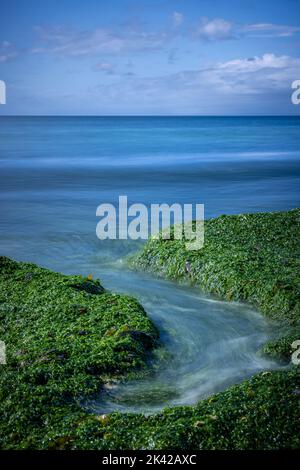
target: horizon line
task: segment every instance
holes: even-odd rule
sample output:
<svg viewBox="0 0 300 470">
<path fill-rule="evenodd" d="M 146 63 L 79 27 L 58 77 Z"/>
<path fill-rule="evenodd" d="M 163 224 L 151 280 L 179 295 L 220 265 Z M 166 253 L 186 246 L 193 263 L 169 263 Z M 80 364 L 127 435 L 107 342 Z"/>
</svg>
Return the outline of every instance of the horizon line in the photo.
<svg viewBox="0 0 300 470">
<path fill-rule="evenodd" d="M 102 114 L 104 115 L 98 114 L 4 114 L 0 114 L 0 118 L 3 117 L 70 117 L 87 117 L 108 118 L 112 118 L 121 117 L 128 118 L 133 117 L 131 118 L 141 117 L 145 118 L 147 117 L 152 118 L 154 117 L 163 118 L 194 117 L 202 117 L 206 118 L 213 117 L 225 118 L 240 117 L 300 117 L 300 113 L 298 114 L 222 114 L 177 114 L 179 115 L 173 114 Z"/>
</svg>

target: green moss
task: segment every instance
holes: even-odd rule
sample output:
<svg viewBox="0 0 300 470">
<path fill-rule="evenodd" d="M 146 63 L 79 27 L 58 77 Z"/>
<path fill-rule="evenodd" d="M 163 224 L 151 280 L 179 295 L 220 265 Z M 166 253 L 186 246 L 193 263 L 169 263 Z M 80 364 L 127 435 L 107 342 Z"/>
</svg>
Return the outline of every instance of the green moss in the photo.
<svg viewBox="0 0 300 470">
<path fill-rule="evenodd" d="M 80 397 L 96 392 L 104 381 L 144 367 L 150 351 L 155 345 L 158 336 L 157 332 L 141 306 L 135 299 L 128 296 L 110 293 L 103 288 L 98 280 L 86 279 L 80 276 L 66 276 L 26 263 L 20 263 L 1 257 L 0 262 L 0 339 L 6 343 L 7 365 L 0 366 L 1 424 L 1 435 L 0 440 L 4 446 L 11 445 L 11 435 L 18 446 L 26 445 L 28 437 L 46 427 L 52 414 L 61 418 L 66 412 L 64 407 L 68 403 L 72 407 Z"/>
<path fill-rule="evenodd" d="M 191 450 L 214 449 L 258 449 L 299 448 L 300 443 L 298 419 L 300 411 L 299 392 L 299 368 L 286 372 L 264 372 L 225 391 L 200 402 L 194 407 L 177 407 L 166 409 L 161 413 L 147 417 L 129 414 L 122 415 L 115 413 L 109 416 L 108 421 L 104 423 L 91 420 L 84 428 L 85 437 L 87 441 L 98 432 L 102 432 L 102 441 L 94 440 L 93 445 L 98 448 L 105 449 L 170 449 Z"/>
<path fill-rule="evenodd" d="M 300 328 L 295 328 L 294 330 L 280 338 L 267 342 L 261 349 L 262 354 L 271 358 L 275 360 L 286 364 L 290 363 L 292 354 L 295 350 L 292 346 L 293 342 L 300 339 Z"/>
<path fill-rule="evenodd" d="M 6 341 L 8 348 L 8 366 L 1 366 L 0 389 L 1 408 L 0 441 L 3 449 L 31 448 L 48 449 L 167 449 L 193 450 L 199 449 L 272 449 L 300 447 L 299 427 L 300 401 L 299 367 L 292 366 L 287 370 L 264 372 L 194 405 L 170 408 L 152 416 L 113 413 L 107 416 L 88 415 L 79 405 L 80 398 L 96 391 L 104 380 L 135 370 L 145 364 L 148 352 L 156 342 L 157 334 L 142 308 L 134 299 L 109 293 L 102 288 L 99 282 L 75 276 L 62 276 L 29 264 L 21 264 L 2 258 L 0 265 L 0 292 L 1 338 Z M 224 298 L 247 301 L 272 318 L 288 322 L 288 336 L 265 345 L 265 352 L 277 357 L 288 356 L 291 340 L 298 339 L 299 303 L 299 229 L 300 209 L 282 213 L 224 216 L 206 222 L 205 247 L 198 252 L 186 251 L 184 243 L 177 241 L 150 240 L 134 261 L 134 265 L 157 272 L 166 277 L 187 281 Z M 185 269 L 186 261 L 190 263 L 190 274 Z"/>
<path fill-rule="evenodd" d="M 205 222 L 205 237 L 204 246 L 201 250 L 193 251 L 186 250 L 184 241 L 175 240 L 149 239 L 141 253 L 134 258 L 133 263 L 135 267 L 152 271 L 165 277 L 185 281 L 198 286 L 205 291 L 212 293 L 228 300 L 246 301 L 253 305 L 262 312 L 274 319 L 284 320 L 292 324 L 297 323 L 300 319 L 300 208 L 285 212 L 247 214 L 230 216 L 222 216 Z M 190 266 L 189 273 L 185 268 L 187 260 Z"/>
<path fill-rule="evenodd" d="M 50 449 L 177 449 L 182 451 L 189 450 L 216 449 L 298 449 L 300 444 L 299 423 L 300 404 L 299 399 L 299 367 L 287 372 L 265 372 L 200 402 L 194 407 L 177 407 L 166 409 L 160 413 L 152 416 L 113 413 L 107 416 L 87 416 L 70 406 L 55 410 L 47 417 L 47 431 L 44 435 L 36 430 L 24 441 L 25 446 Z M 18 438 L 13 434 L 11 444 L 14 448 L 13 440 Z"/>
<path fill-rule="evenodd" d="M 287 362 L 291 354 L 291 343 L 299 337 L 300 303 L 300 208 L 289 212 L 249 214 L 234 216 L 223 216 L 205 222 L 205 245 L 200 251 L 187 251 L 184 241 L 157 239 L 149 240 L 141 252 L 132 259 L 131 263 L 135 268 L 148 270 L 164 277 L 186 282 L 198 286 L 203 290 L 229 300 L 246 301 L 270 317 L 288 325 L 288 334 L 265 345 L 263 353 Z M 112 415 L 110 425 L 105 430 L 107 445 L 124 448 L 195 449 L 261 449 L 300 448 L 298 418 L 300 411 L 299 397 L 300 391 L 299 366 L 282 371 L 264 372 L 206 400 L 193 407 L 182 407 L 165 410 L 160 414 L 144 419 L 143 426 L 137 417 Z M 126 435 L 119 423 L 126 421 Z M 190 266 L 187 273 L 186 266 L 187 261 Z M 119 425 L 116 431 L 115 422 Z"/>
</svg>

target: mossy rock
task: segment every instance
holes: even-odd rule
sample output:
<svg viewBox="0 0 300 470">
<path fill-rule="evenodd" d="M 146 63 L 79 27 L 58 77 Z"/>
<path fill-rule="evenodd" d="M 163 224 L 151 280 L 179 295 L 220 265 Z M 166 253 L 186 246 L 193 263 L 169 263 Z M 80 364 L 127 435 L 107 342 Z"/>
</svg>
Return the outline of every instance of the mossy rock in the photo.
<svg viewBox="0 0 300 470">
<path fill-rule="evenodd" d="M 38 427 L 44 429 L 52 414 L 58 419 L 62 418 L 61 413 L 71 413 L 72 407 L 82 397 L 95 393 L 108 378 L 123 377 L 132 372 L 145 369 L 151 354 L 151 350 L 158 342 L 158 332 L 147 316 L 142 306 L 132 297 L 108 292 L 101 285 L 99 280 L 87 279 L 81 276 L 68 276 L 52 272 L 29 263 L 19 263 L 4 257 L 0 257 L 0 339 L 6 343 L 7 365 L 0 366 L 0 384 L 1 406 L 0 443 L 5 447 L 30 447 L 33 437 Z M 143 332 L 139 335 L 125 335 L 119 334 L 108 336 L 106 332 L 112 329 L 121 334 L 124 330 Z M 58 448 L 71 445 L 72 440 L 58 437 L 54 446 Z M 64 406 L 70 403 L 70 410 L 66 411 Z M 30 443 L 26 441 L 28 435 L 32 437 Z"/>
<path fill-rule="evenodd" d="M 0 446 L 4 449 L 176 449 L 182 451 L 210 449 L 300 449 L 299 426 L 300 402 L 299 366 L 292 366 L 281 371 L 264 372 L 192 406 L 170 408 L 152 416 L 114 413 L 100 417 L 89 414 L 80 406 L 81 400 L 99 389 L 102 383 L 145 366 L 150 350 L 157 342 L 158 335 L 143 309 L 134 298 L 105 292 L 98 282 L 78 276 L 63 276 L 27 263 L 19 263 L 0 257 L 0 295 L 1 339 L 7 341 L 8 365 L 0 367 Z M 265 353 L 288 357 L 290 340 L 298 337 L 299 307 L 299 268 L 300 264 L 299 231 L 300 209 L 286 212 L 219 217 L 205 223 L 205 246 L 198 252 L 187 251 L 183 241 L 150 240 L 134 261 L 134 266 L 156 272 L 166 277 L 187 281 L 223 298 L 248 302 L 270 317 L 288 324 L 290 329 L 288 335 L 265 346 Z"/>
<path fill-rule="evenodd" d="M 293 347 L 294 342 L 300 340 L 300 328 L 298 327 L 289 333 L 279 338 L 269 341 L 262 347 L 261 352 L 264 355 L 284 364 L 288 364 L 291 362 L 292 354 L 296 351 Z"/>
<path fill-rule="evenodd" d="M 175 240 L 171 231 L 171 240 L 157 239 L 150 239 L 143 248 L 130 262 L 135 268 L 147 270 L 165 277 L 187 282 L 224 299 L 247 302 L 271 318 L 296 325 L 300 320 L 300 208 L 289 211 L 269 213 L 260 213 L 223 216 L 205 221 L 205 233 L 203 249 L 192 251 L 186 249 L 185 240 Z"/>
</svg>

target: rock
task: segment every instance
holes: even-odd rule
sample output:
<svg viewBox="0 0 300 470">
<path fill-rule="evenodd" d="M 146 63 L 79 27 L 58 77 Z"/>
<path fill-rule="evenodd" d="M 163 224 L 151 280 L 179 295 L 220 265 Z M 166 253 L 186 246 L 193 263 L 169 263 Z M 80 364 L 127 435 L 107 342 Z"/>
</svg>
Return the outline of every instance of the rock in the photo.
<svg viewBox="0 0 300 470">
<path fill-rule="evenodd" d="M 88 280 L 82 282 L 78 284 L 71 284 L 70 287 L 80 291 L 84 291 L 89 294 L 96 295 L 102 294 L 105 290 L 97 281 L 92 281 Z"/>
<path fill-rule="evenodd" d="M 155 339 L 149 334 L 142 331 L 134 330 L 126 330 L 121 332 L 120 331 L 119 336 L 122 337 L 128 335 L 134 340 L 139 342 L 142 343 L 146 350 L 147 349 L 151 349 L 154 347 L 155 343 Z"/>
</svg>

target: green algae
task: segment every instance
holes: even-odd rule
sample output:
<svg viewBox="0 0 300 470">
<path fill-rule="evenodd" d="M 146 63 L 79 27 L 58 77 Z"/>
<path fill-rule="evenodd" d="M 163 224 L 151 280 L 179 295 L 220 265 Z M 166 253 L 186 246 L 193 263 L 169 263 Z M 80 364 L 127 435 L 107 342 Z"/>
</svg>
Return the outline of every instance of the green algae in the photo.
<svg viewBox="0 0 300 470">
<path fill-rule="evenodd" d="M 285 330 L 290 330 L 284 336 L 268 342 L 260 351 L 266 356 L 283 363 L 289 363 L 293 351 L 291 347 L 293 341 L 300 338 L 300 208 L 294 210 L 272 213 L 260 213 L 223 216 L 205 221 L 205 235 L 203 248 L 196 251 L 187 251 L 185 245 L 185 240 L 166 240 L 161 237 L 157 239 L 150 239 L 141 252 L 131 259 L 131 263 L 134 267 L 154 272 L 164 277 L 186 282 L 196 286 L 223 299 L 247 302 L 276 322 Z M 189 269 L 185 269 L 188 261 Z"/>
<path fill-rule="evenodd" d="M 99 282 L 77 276 L 62 276 L 29 264 L 17 263 L 2 257 L 0 265 L 1 292 L 0 296 L 1 338 L 8 343 L 8 366 L 0 366 L 1 402 L 0 442 L 3 449 L 171 449 L 186 450 L 219 449 L 295 449 L 300 447 L 299 426 L 300 404 L 299 366 L 291 366 L 285 370 L 264 372 L 192 406 L 167 408 L 160 413 L 150 416 L 114 413 L 101 416 L 90 415 L 80 407 L 80 399 L 98 390 L 103 382 L 144 367 L 149 353 L 157 341 L 157 332 L 138 303 L 130 297 L 113 294 L 104 290 Z M 287 335 L 266 344 L 264 352 L 277 358 L 289 357 L 291 340 L 298 339 L 299 305 L 299 231 L 300 209 L 289 212 L 225 216 L 206 222 L 205 245 L 200 252 L 185 251 L 184 243 L 177 241 L 150 240 L 133 262 L 136 267 L 158 272 L 163 276 L 192 283 L 225 299 L 249 302 L 269 317 L 285 323 L 288 329 Z M 192 269 L 186 272 L 186 260 Z"/>
<path fill-rule="evenodd" d="M 242 383 L 234 386 L 205 400 L 200 401 L 195 407 L 187 406 L 164 409 L 161 413 L 147 417 L 139 415 L 112 413 L 106 423 L 99 423 L 91 421 L 85 426 L 85 435 L 89 438 L 99 431 L 103 433 L 101 442 L 94 440 L 93 446 L 102 449 L 176 449 L 180 450 L 249 449 L 264 449 L 299 448 L 299 414 L 300 410 L 299 395 L 299 367 L 287 372 L 263 372 Z"/>
<path fill-rule="evenodd" d="M 293 329 L 290 333 L 285 335 L 281 337 L 267 342 L 261 349 L 262 354 L 284 364 L 289 364 L 291 360 L 292 355 L 295 350 L 292 346 L 295 341 L 300 340 L 300 328 L 298 327 Z"/>
<path fill-rule="evenodd" d="M 256 308 L 273 319 L 295 324 L 300 321 L 300 208 L 289 211 L 273 213 L 263 213 L 223 216 L 205 221 L 205 235 L 203 249 L 192 251 L 186 249 L 184 240 L 178 240 L 150 239 L 140 253 L 133 259 L 132 263 L 135 268 L 148 270 L 159 274 L 164 277 L 188 282 L 224 299 L 248 302 Z M 190 270 L 185 269 L 188 261 Z"/>
<path fill-rule="evenodd" d="M 127 373 L 145 368 L 151 350 L 157 345 L 158 334 L 156 329 L 150 321 L 141 305 L 132 297 L 112 293 L 105 290 L 98 280 L 86 279 L 80 276 L 67 276 L 49 271 L 28 263 L 19 263 L 3 257 L 0 260 L 0 339 L 6 343 L 7 365 L 0 365 L 1 399 L 1 442 L 6 443 L 11 434 L 16 442 L 21 446 L 36 428 L 44 429 L 54 411 L 60 416 L 65 414 L 64 407 L 68 402 L 72 408 L 82 397 L 97 391 L 106 380 L 122 376 Z"/>
</svg>

